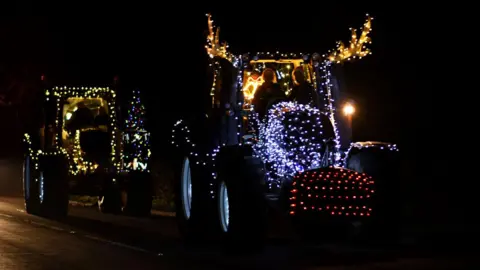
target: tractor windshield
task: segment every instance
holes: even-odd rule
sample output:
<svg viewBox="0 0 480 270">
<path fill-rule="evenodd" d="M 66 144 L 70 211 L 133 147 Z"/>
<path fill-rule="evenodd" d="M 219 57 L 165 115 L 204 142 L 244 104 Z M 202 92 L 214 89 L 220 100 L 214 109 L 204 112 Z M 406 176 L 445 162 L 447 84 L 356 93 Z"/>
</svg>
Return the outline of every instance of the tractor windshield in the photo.
<svg viewBox="0 0 480 270">
<path fill-rule="evenodd" d="M 244 71 L 243 86 L 243 90 L 246 103 L 250 103 L 254 97 L 256 91 L 264 82 L 262 74 L 265 69 L 272 69 L 275 73 L 274 82 L 278 83 L 282 91 L 287 95 L 291 92 L 293 85 L 292 73 L 295 68 L 303 65 L 303 59 L 287 59 L 277 60 L 266 59 L 262 60 L 252 60 Z"/>
<path fill-rule="evenodd" d="M 98 165 L 106 162 L 109 158 L 111 141 L 108 129 L 109 124 L 108 103 L 101 98 L 81 98 L 73 97 L 65 100 L 63 107 L 63 130 L 62 135 L 63 145 L 72 156 L 78 170 L 87 172 L 95 170 Z"/>
<path fill-rule="evenodd" d="M 108 125 L 108 108 L 107 103 L 101 98 L 68 98 L 65 103 L 63 108 L 64 126 L 67 131 L 79 130 L 86 129 L 105 129 Z"/>
</svg>

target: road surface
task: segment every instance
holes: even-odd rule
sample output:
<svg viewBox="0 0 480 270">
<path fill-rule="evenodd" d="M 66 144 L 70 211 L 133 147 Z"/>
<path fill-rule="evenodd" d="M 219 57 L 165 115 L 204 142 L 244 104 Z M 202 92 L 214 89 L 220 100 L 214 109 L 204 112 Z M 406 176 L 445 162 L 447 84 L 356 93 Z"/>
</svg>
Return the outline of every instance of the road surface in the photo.
<svg viewBox="0 0 480 270">
<path fill-rule="evenodd" d="M 55 221 L 29 215 L 24 212 L 21 197 L 0 197 L 0 269 L 49 269 L 211 269 L 396 269 L 477 269 L 471 267 L 475 254 L 467 252 L 449 252 L 437 253 L 407 249 L 396 250 L 390 249 L 356 248 L 341 246 L 308 246 L 297 244 L 284 240 L 270 242 L 264 252 L 254 255 L 226 255 L 220 250 L 206 245 L 195 249 L 188 249 L 183 246 L 176 229 L 174 219 L 170 217 L 160 217 L 149 219 L 144 219 L 102 214 L 90 208 L 71 207 L 69 217 L 61 221 Z M 0 187 L 18 186 L 19 179 L 1 177 L 8 174 L 13 175 L 4 171 L 12 170 L 13 166 L 3 166 L 0 161 Z"/>
</svg>

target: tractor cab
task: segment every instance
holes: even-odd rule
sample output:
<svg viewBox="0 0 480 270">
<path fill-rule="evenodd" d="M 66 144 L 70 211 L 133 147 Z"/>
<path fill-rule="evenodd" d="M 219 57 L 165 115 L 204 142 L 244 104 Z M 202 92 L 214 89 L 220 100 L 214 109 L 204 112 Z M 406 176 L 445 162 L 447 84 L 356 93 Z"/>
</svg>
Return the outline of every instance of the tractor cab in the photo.
<svg viewBox="0 0 480 270">
<path fill-rule="evenodd" d="M 295 84 L 295 81 L 293 73 L 297 68 L 301 68 L 304 73 L 306 81 L 312 85 L 314 76 L 311 62 L 293 54 L 291 57 L 274 58 L 273 55 L 267 54 L 262 57 L 255 56 L 251 58 L 244 57 L 244 61 L 240 71 L 239 81 L 241 82 L 240 86 L 242 109 L 243 113 L 244 141 L 253 143 L 258 133 L 260 123 L 264 121 L 266 116 L 259 114 L 254 111 L 255 95 L 265 81 L 264 76 L 264 71 L 268 69 L 274 72 L 273 82 L 278 85 L 278 87 L 285 96 L 278 99 L 272 99 L 266 106 L 265 111 L 269 110 L 276 104 L 282 101 L 286 101 L 284 97 L 288 99 Z"/>
</svg>

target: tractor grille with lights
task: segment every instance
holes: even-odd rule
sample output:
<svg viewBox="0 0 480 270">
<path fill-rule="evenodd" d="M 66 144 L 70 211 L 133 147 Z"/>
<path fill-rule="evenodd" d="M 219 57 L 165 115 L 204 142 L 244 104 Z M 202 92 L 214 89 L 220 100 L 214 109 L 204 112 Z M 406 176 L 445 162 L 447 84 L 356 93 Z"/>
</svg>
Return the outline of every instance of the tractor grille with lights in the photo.
<svg viewBox="0 0 480 270">
<path fill-rule="evenodd" d="M 330 167 L 300 172 L 295 175 L 292 184 L 290 200 L 290 215 L 309 214 L 352 217 L 367 217 L 372 215 L 371 203 L 374 192 L 374 181 L 370 176 L 347 169 Z"/>
</svg>

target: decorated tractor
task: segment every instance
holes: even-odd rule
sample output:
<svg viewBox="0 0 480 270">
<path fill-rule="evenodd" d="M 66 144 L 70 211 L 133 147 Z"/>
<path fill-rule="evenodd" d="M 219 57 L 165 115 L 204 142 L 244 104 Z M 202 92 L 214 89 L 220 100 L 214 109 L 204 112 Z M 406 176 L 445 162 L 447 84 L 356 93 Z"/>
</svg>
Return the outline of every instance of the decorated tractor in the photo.
<svg viewBox="0 0 480 270">
<path fill-rule="evenodd" d="M 127 115 L 117 103 L 116 88 L 100 87 L 47 87 L 42 75 L 43 89 L 47 89 L 39 96 L 38 107 L 32 116 L 31 122 L 36 124 L 25 135 L 25 154 L 23 178 L 26 211 L 31 214 L 46 216 L 59 217 L 67 215 L 70 194 L 98 196 L 98 205 L 101 212 L 116 213 L 122 212 L 134 215 L 150 215 L 152 200 L 149 167 L 149 134 L 144 127 L 144 109 L 140 102 L 140 91 L 134 91 Z M 129 116 L 121 119 L 121 115 Z"/>
<path fill-rule="evenodd" d="M 345 47 L 341 42 L 335 51 L 323 56 L 319 54 L 265 53 L 234 55 L 228 52 L 226 44 L 219 43 L 219 30 L 215 30 L 210 15 L 208 15 L 209 32 L 206 49 L 211 61 L 213 82 L 210 94 L 212 102 L 208 110 L 176 122 L 173 129 L 172 144 L 177 148 L 176 187 L 177 218 L 182 232 L 189 240 L 214 235 L 234 246 L 239 242 L 258 243 L 266 234 L 268 211 L 275 210 L 291 219 L 302 232 L 309 227 L 321 232 L 320 226 L 360 230 L 358 225 L 372 224 L 383 218 L 383 214 L 392 210 L 381 206 L 378 183 L 388 182 L 395 166 L 396 146 L 388 143 L 378 142 L 362 142 L 350 144 L 348 120 L 338 112 L 335 100 L 341 93 L 332 70 L 332 65 L 356 58 L 362 58 L 370 53 L 366 46 L 370 41 L 371 18 L 367 17 L 360 36 L 353 32 L 350 46 Z M 267 79 L 261 75 L 267 68 L 275 73 L 274 80 L 286 97 L 267 101 L 263 115 L 259 114 L 255 104 L 256 94 Z M 301 103 L 289 98 L 296 83 L 292 71 L 301 69 L 303 77 L 314 92 L 309 103 Z M 354 108 L 346 107 L 346 114 L 350 113 Z"/>
</svg>

